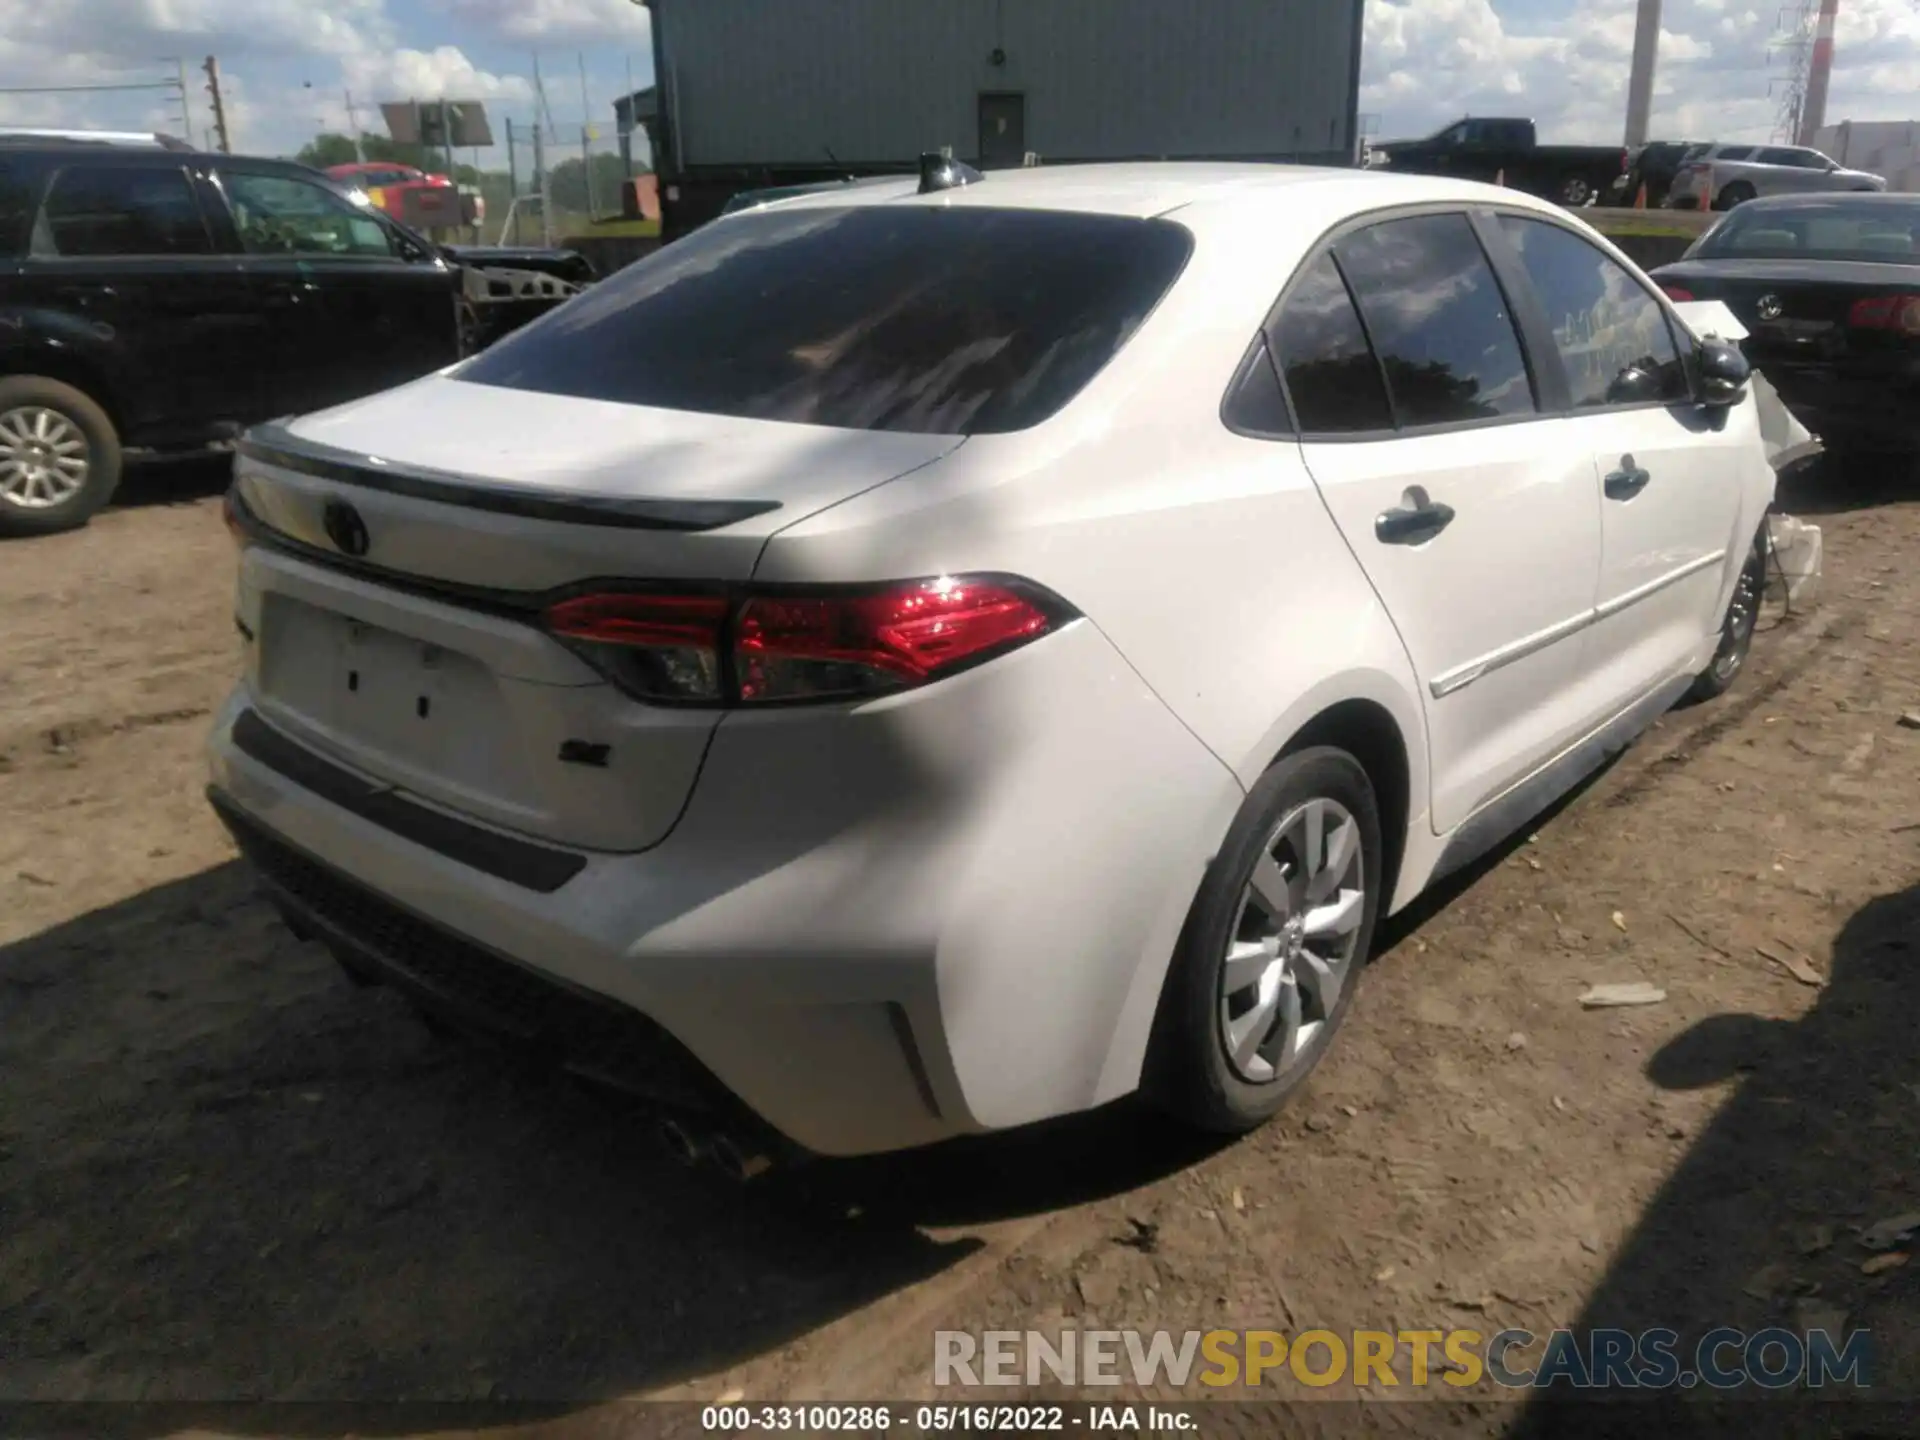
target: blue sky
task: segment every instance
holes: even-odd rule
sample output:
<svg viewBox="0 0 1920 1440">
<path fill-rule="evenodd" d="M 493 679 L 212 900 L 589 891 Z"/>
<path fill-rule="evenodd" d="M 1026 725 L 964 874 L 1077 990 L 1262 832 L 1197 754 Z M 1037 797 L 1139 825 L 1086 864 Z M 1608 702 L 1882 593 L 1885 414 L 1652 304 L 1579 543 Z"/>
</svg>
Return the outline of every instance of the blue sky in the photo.
<svg viewBox="0 0 1920 1440">
<path fill-rule="evenodd" d="M 196 139 L 210 118 L 197 63 L 209 52 L 221 57 L 237 148 L 288 154 L 320 128 L 346 129 L 346 92 L 352 92 L 365 126 L 379 124 L 372 101 L 438 97 L 486 99 L 495 125 L 532 118 L 536 53 L 555 122 L 577 128 L 582 112 L 579 55 L 585 57 L 591 118 L 605 126 L 629 71 L 640 85 L 652 76 L 647 12 L 627 0 L 0 0 L 0 87 L 156 82 L 175 72 L 167 56 L 187 59 Z M 1635 0 L 1369 0 L 1362 107 L 1378 134 L 1424 131 L 1463 113 L 1532 115 L 1550 138 L 1604 142 L 1619 137 Z M 1760 138 L 1771 130 L 1777 101 L 1770 93 L 1780 0 L 1666 0 L 1655 132 L 1679 138 Z M 1915 0 L 1843 0 L 1830 119 L 1920 119 L 1920 4 Z M 0 96 L 0 123 L 79 123 L 179 130 L 169 95 L 151 92 Z"/>
</svg>

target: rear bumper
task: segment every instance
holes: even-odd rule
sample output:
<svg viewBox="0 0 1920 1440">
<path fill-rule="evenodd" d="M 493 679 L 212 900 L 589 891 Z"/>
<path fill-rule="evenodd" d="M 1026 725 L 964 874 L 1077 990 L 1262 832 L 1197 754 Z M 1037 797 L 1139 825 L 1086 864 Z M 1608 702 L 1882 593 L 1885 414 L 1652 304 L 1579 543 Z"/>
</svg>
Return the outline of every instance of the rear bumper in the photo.
<svg viewBox="0 0 1920 1440">
<path fill-rule="evenodd" d="M 1832 367 L 1771 364 L 1762 359 L 1758 365 L 1794 416 L 1829 447 L 1853 443 L 1895 450 L 1920 449 L 1920 383 L 1901 377 L 1849 375 Z"/>
<path fill-rule="evenodd" d="M 349 958 L 478 1024 L 535 1043 L 582 1072 L 674 1105 L 713 1109 L 739 1103 L 800 1147 L 831 1155 L 893 1150 L 1089 1108 L 1136 1088 L 1164 970 L 1204 867 L 1242 795 L 1230 772 L 1179 723 L 1085 622 L 928 691 L 850 710 L 730 716 L 720 727 L 687 810 L 666 840 L 642 854 L 588 853 L 577 875 L 547 893 L 477 867 L 326 797 L 235 744 L 234 727 L 252 706 L 243 688 L 226 707 L 209 742 L 212 797 L 278 905 Z"/>
</svg>

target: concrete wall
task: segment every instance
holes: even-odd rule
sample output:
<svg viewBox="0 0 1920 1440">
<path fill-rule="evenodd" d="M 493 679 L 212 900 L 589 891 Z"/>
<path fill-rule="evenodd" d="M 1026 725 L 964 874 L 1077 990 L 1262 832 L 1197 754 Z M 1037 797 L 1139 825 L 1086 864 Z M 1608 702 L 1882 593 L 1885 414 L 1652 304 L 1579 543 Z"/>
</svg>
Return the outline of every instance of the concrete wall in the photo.
<svg viewBox="0 0 1920 1440">
<path fill-rule="evenodd" d="M 1845 122 L 1820 128 L 1813 141 L 1813 146 L 1846 166 L 1886 176 L 1891 190 L 1920 194 L 1920 122 Z"/>
<path fill-rule="evenodd" d="M 686 166 L 820 165 L 829 151 L 846 165 L 909 164 L 922 152 L 950 146 L 959 158 L 977 157 L 981 92 L 1023 93 L 1026 147 L 1048 161 L 1159 156 L 1352 156 L 1359 0 L 818 0 L 654 0 L 668 124 L 678 126 L 679 161 Z"/>
</svg>

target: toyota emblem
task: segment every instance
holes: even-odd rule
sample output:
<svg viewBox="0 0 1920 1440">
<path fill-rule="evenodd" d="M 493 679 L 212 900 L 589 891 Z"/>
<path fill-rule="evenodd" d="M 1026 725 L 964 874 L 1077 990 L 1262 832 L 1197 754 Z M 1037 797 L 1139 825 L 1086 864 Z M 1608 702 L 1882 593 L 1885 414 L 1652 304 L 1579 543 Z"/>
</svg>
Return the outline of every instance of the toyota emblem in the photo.
<svg viewBox="0 0 1920 1440">
<path fill-rule="evenodd" d="M 351 557 L 360 557 L 366 554 L 370 544 L 370 535 L 362 518 L 354 507 L 343 500 L 333 499 L 327 502 L 323 510 L 322 521 L 326 534 L 340 552 Z"/>
<path fill-rule="evenodd" d="M 1783 303 L 1777 295 L 1768 295 L 1761 298 L 1758 303 L 1757 312 L 1760 319 L 1765 320 L 1774 320 L 1780 318 L 1783 312 Z"/>
</svg>

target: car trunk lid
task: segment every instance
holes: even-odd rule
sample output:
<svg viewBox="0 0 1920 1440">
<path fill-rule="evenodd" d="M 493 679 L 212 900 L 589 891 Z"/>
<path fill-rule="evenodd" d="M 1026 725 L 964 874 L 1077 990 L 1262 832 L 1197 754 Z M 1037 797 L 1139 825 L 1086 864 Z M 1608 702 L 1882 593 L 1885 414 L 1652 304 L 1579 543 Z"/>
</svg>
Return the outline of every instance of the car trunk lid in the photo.
<svg viewBox="0 0 1920 1440">
<path fill-rule="evenodd" d="M 1756 260 L 1717 260 L 1713 262 L 1664 266 L 1657 277 L 1670 294 L 1676 288 L 1700 300 L 1721 300 L 1750 333 L 1743 348 L 1755 364 L 1824 364 L 1855 355 L 1867 356 L 1914 351 L 1916 340 L 1891 329 L 1850 325 L 1850 315 L 1858 302 L 1893 296 L 1920 295 L 1920 266 L 1840 261 L 1824 263 L 1815 272 L 1806 261 Z"/>
<path fill-rule="evenodd" d="M 747 581 L 770 534 L 823 508 L 938 459 L 963 443 L 959 437 L 851 431 L 754 421 L 486 387 L 437 377 L 249 436 L 236 462 L 235 495 L 243 524 L 268 543 L 248 547 L 241 572 L 240 620 L 249 633 L 248 680 L 263 717 L 292 738 L 378 783 L 505 830 L 595 850 L 640 850 L 662 839 L 684 806 L 719 711 L 647 705 L 628 697 L 538 625 L 545 601 L 601 583 L 724 586 Z"/>
</svg>

